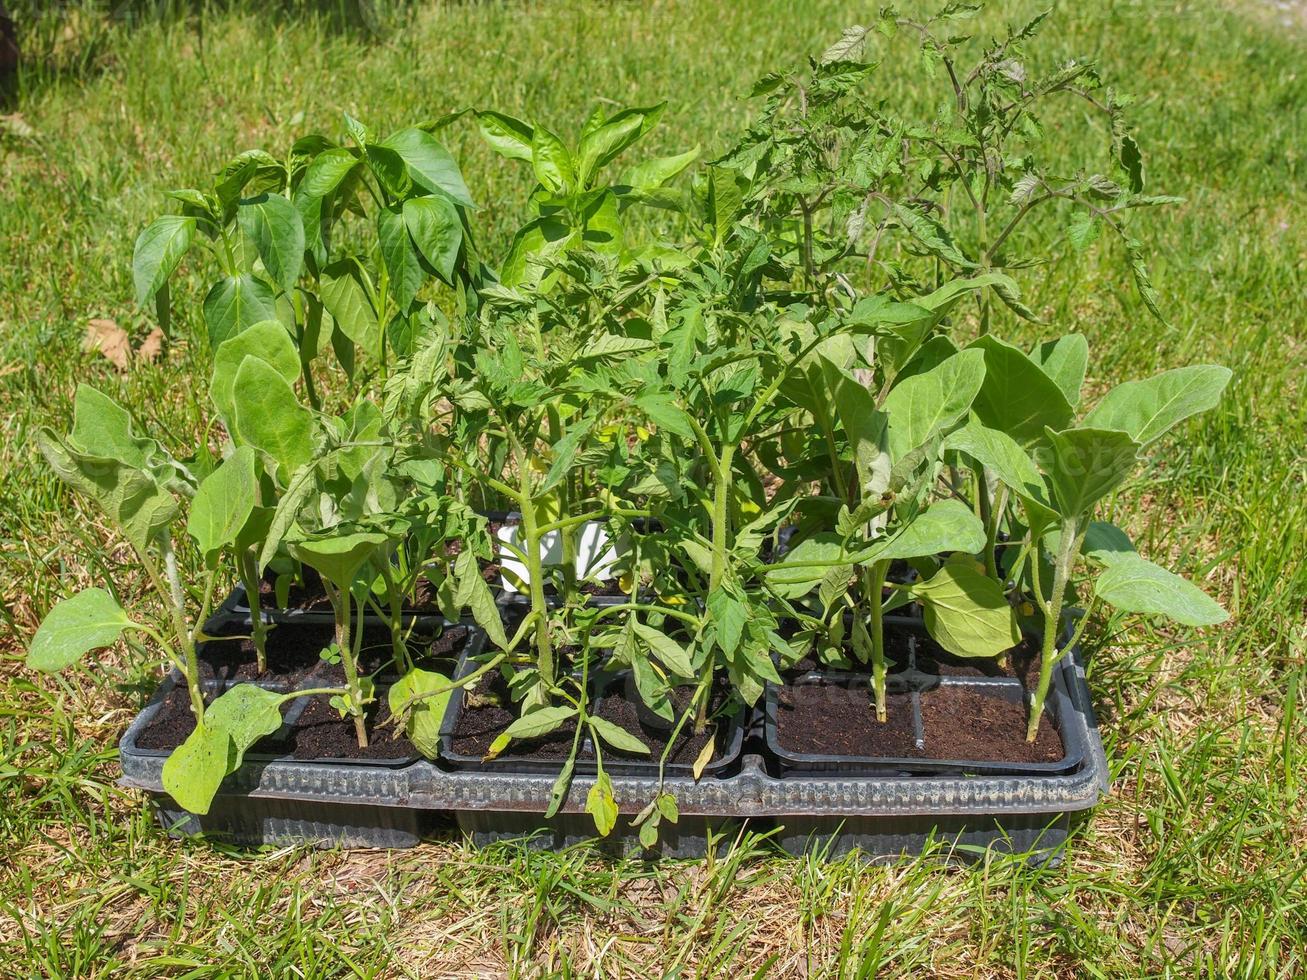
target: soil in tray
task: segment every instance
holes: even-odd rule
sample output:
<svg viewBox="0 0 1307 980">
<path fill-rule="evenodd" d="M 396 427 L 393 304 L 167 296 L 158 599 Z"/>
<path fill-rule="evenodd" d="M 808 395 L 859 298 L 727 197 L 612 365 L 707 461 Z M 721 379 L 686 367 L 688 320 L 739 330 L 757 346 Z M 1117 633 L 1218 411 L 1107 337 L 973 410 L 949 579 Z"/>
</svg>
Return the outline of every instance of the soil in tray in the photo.
<svg viewBox="0 0 1307 980">
<path fill-rule="evenodd" d="M 776 719 L 778 744 L 786 751 L 803 754 L 888 758 L 921 758 L 924 754 L 916 746 L 913 728 L 913 712 L 910 694 L 889 694 L 886 699 L 887 719 L 884 723 L 877 721 L 870 690 L 864 683 L 849 687 L 832 684 L 810 683 L 783 687 L 778 691 Z"/>
<path fill-rule="evenodd" d="M 1028 690 L 1038 681 L 1040 647 L 1038 643 L 1028 639 L 1008 651 L 1003 665 L 996 659 L 961 658 L 949 653 L 927 636 L 923 634 L 918 637 L 916 667 L 924 673 L 958 677 L 1017 677 Z"/>
<path fill-rule="evenodd" d="M 626 759 L 646 761 L 655 766 L 661 758 L 672 731 L 643 723 L 636 705 L 625 697 L 621 685 L 613 685 L 602 695 L 595 714 L 634 735 L 652 750 L 648 756 L 622 752 L 608 745 L 602 747 L 605 758 L 616 756 Z M 713 692 L 709 704 L 709 714 L 716 719 L 703 734 L 693 735 L 693 721 L 687 721 L 667 758 L 668 764 L 692 765 L 710 739 L 716 739 L 713 761 L 719 758 L 726 747 L 726 740 L 729 729 L 729 717 L 718 714 L 728 699 L 728 691 L 719 685 Z M 672 691 L 673 712 L 678 720 L 690 702 L 695 687 L 686 685 Z M 588 750 L 584 758 L 593 758 L 593 753 Z"/>
<path fill-rule="evenodd" d="M 308 678 L 323 686 L 345 682 L 342 664 L 327 664 L 319 655 L 334 640 L 334 626 L 330 623 L 287 623 L 270 627 L 266 642 L 268 670 L 260 675 L 256 665 L 256 654 L 247 624 L 226 624 L 217 634 L 243 638 L 207 641 L 197 650 L 202 677 L 241 681 L 278 680 L 296 683 Z M 418 665 L 448 673 L 470 635 L 466 626 L 449 625 L 436 636 L 415 629 L 410 635 L 409 648 Z M 364 625 L 359 669 L 363 674 L 371 674 L 390 661 L 393 650 L 389 627 Z"/>
<path fill-rule="evenodd" d="M 921 701 L 927 756 L 931 759 L 1031 763 L 1056 762 L 1066 757 L 1062 742 L 1046 711 L 1042 716 L 1036 742 L 1026 742 L 1028 714 L 1026 705 L 964 688 L 946 686 L 922 693 Z"/>
<path fill-rule="evenodd" d="M 479 679 L 464 696 L 464 704 L 451 735 L 451 748 L 459 755 L 483 758 L 492 741 L 519 716 L 518 706 L 511 699 L 507 684 L 497 671 L 490 671 Z M 497 759 L 564 760 L 570 753 L 576 729 L 575 720 L 570 720 L 557 729 L 537 739 L 514 741 Z"/>
<path fill-rule="evenodd" d="M 367 709 L 369 744 L 367 748 L 359 748 L 352 718 L 341 718 L 339 712 L 329 704 L 329 696 L 316 696 L 309 700 L 297 717 L 291 715 L 301 704 L 295 701 L 288 702 L 282 707 L 283 718 L 294 717 L 294 721 L 277 732 L 260 740 L 248 752 L 253 755 L 289 756 L 301 760 L 332 758 L 383 761 L 409 758 L 420 754 L 403 734 L 395 739 L 395 728 L 388 725 L 390 714 L 383 692 Z M 137 747 L 148 750 L 173 750 L 194 731 L 195 721 L 186 689 L 179 686 L 168 693 L 151 722 L 137 737 Z"/>
</svg>

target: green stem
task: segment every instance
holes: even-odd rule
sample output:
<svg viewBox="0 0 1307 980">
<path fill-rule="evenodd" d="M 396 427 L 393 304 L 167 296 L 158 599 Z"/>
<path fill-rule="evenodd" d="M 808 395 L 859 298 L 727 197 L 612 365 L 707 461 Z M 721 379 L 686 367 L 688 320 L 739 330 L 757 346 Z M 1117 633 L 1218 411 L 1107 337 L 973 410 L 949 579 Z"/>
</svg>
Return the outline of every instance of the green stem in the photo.
<svg viewBox="0 0 1307 980">
<path fill-rule="evenodd" d="M 883 617 L 883 588 L 889 569 L 890 561 L 877 561 L 869 568 L 864 569 L 863 575 L 870 611 L 870 629 L 872 648 L 873 691 L 875 699 L 877 721 L 884 723 L 887 719 L 886 696 L 886 681 L 887 667 L 884 650 Z"/>
<path fill-rule="evenodd" d="M 251 548 L 238 549 L 237 558 L 238 570 L 250 609 L 251 621 L 251 635 L 256 654 L 257 669 L 261 673 L 267 671 L 266 638 L 269 631 L 266 623 L 262 620 L 259 576 L 257 572 L 257 563 Z"/>
<path fill-rule="evenodd" d="M 516 494 L 522 514 L 522 526 L 525 556 L 529 581 L 529 592 L 532 611 L 537 615 L 536 634 L 537 666 L 543 683 L 551 690 L 556 684 L 556 671 L 548 621 L 548 607 L 544 590 L 544 576 L 540 553 L 540 535 L 534 501 L 531 496 L 531 483 L 529 463 L 524 452 L 519 452 L 518 463 L 520 486 Z"/>
<path fill-rule="evenodd" d="M 732 465 L 735 447 L 729 444 L 722 447 L 720 459 L 713 459 L 715 478 L 712 523 L 712 554 L 709 587 L 709 596 L 721 587 L 727 567 L 727 551 L 730 532 L 729 517 Z M 696 710 L 694 734 L 703 734 L 707 726 L 707 698 L 701 698 Z M 716 651 L 715 645 L 704 664 L 704 676 L 709 684 L 715 671 Z M 701 680 L 700 685 L 704 687 L 705 681 Z"/>
<path fill-rule="evenodd" d="M 1044 614 L 1044 628 L 1042 641 L 1039 678 L 1031 701 L 1027 737 L 1028 743 L 1036 740 L 1053 668 L 1058 659 L 1057 644 L 1063 600 L 1073 561 L 1078 548 L 1077 519 L 1073 517 L 1063 521 L 1055 564 L 1051 594 L 1044 600 L 1038 585 L 1039 568 L 1037 558 L 1033 568 L 1037 592 Z"/>
<path fill-rule="evenodd" d="M 381 564 L 382 577 L 386 587 L 390 614 L 389 618 L 393 653 L 397 669 L 405 671 L 413 666 L 410 659 L 405 634 L 402 611 L 403 596 L 397 586 L 388 560 L 382 559 Z"/>
<path fill-rule="evenodd" d="M 323 583 L 333 607 L 336 623 L 336 643 L 341 656 L 351 703 L 350 712 L 353 718 L 359 748 L 365 748 L 369 746 L 362 706 L 362 690 L 357 668 L 355 643 L 351 638 L 352 595 L 348 589 L 340 589 L 323 577 Z M 362 634 L 360 614 L 356 640 L 361 645 Z"/>
</svg>

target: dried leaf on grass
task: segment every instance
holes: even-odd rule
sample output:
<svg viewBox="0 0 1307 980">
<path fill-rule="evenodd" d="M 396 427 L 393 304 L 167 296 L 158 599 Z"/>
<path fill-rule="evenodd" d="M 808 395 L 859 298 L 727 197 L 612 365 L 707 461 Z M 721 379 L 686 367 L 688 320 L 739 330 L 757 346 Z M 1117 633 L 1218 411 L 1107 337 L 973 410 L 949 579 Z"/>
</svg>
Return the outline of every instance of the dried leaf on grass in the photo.
<svg viewBox="0 0 1307 980">
<path fill-rule="evenodd" d="M 133 358 L 130 336 L 113 319 L 94 318 L 89 321 L 84 341 L 84 349 L 97 350 L 121 371 L 127 371 Z M 154 363 L 161 355 L 165 338 L 162 328 L 154 327 L 135 351 L 135 358 L 144 363 Z"/>
<path fill-rule="evenodd" d="M 129 335 L 113 319 L 95 318 L 89 321 L 84 341 L 84 347 L 88 350 L 97 350 L 120 370 L 128 370 L 131 354 Z"/>
</svg>

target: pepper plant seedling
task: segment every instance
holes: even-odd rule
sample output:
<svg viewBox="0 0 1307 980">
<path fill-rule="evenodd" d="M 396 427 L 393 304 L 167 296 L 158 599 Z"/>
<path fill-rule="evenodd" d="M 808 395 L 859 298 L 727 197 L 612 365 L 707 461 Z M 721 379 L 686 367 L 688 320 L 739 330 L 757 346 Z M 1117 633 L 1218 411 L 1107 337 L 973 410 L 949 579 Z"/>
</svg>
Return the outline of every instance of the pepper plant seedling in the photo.
<svg viewBox="0 0 1307 980">
<path fill-rule="evenodd" d="M 1065 414 L 1058 428 L 1026 413 L 1018 400 L 980 402 L 978 415 L 946 439 L 946 446 L 993 473 L 1015 500 L 1025 531 L 1018 556 L 1009 566 L 1008 576 L 1025 581 L 1043 621 L 1039 678 L 1030 703 L 1029 741 L 1035 739 L 1054 666 L 1069 653 L 1081 636 L 1095 605 L 1101 601 L 1122 611 L 1165 616 L 1189 626 L 1211 625 L 1225 620 L 1227 613 L 1192 584 L 1139 556 L 1119 529 L 1092 520 L 1095 509 L 1136 469 L 1142 452 L 1178 423 L 1215 405 L 1231 375 L 1228 369 L 1210 364 L 1171 370 L 1142 381 L 1126 382 L 1110 390 L 1077 424 L 1073 418 L 1076 406 L 1065 399 L 1053 410 L 1045 400 L 1040 411 Z M 1013 381 L 1056 377 L 1017 350 L 985 337 L 986 361 L 1002 365 Z M 1091 598 L 1069 638 L 1061 639 L 1064 602 L 1083 555 L 1089 561 L 1083 572 L 1092 580 Z M 1045 574 L 1040 548 L 1047 547 L 1051 556 L 1051 580 Z M 1080 382 L 1068 386 L 1078 405 Z"/>
</svg>

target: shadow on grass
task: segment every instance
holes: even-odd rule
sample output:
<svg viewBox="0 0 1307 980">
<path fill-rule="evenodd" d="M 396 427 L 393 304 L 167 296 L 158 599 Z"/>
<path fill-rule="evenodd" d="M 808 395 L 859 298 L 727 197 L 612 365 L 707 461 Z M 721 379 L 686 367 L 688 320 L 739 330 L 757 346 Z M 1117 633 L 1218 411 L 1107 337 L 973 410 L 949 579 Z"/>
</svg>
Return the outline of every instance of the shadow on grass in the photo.
<svg viewBox="0 0 1307 980">
<path fill-rule="evenodd" d="M 0 107 L 12 106 L 22 97 L 63 81 L 86 82 L 113 66 L 115 51 L 125 38 L 139 29 L 175 28 L 191 32 L 201 46 L 207 21 L 231 13 L 258 17 L 272 26 L 301 22 L 329 34 L 351 37 L 370 44 L 399 30 L 412 8 L 406 0 L 52 0 L 10 0 L 0 3 L 0 27 L 10 26 L 9 33 L 0 33 Z"/>
</svg>

